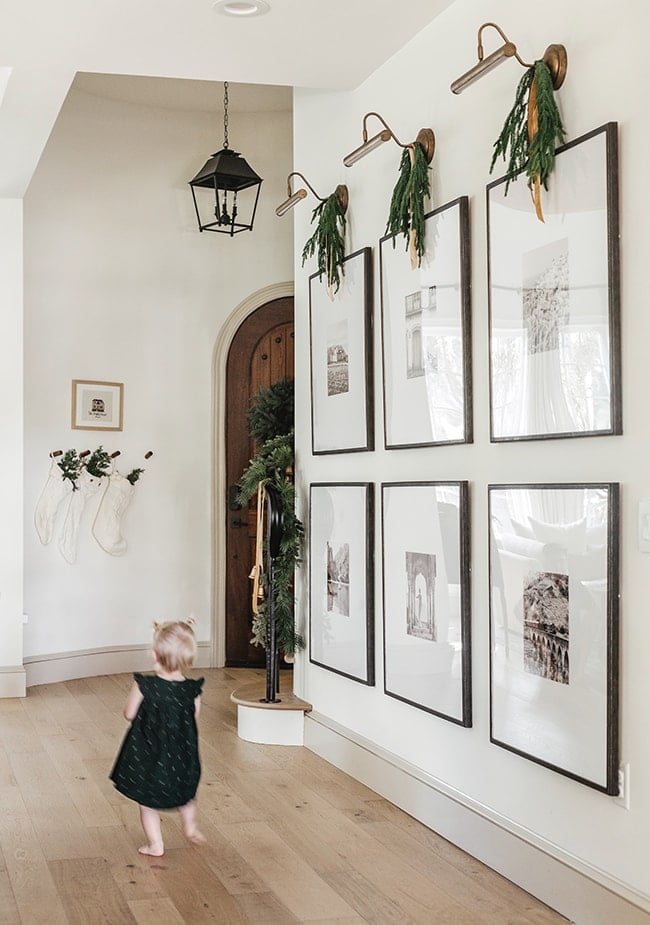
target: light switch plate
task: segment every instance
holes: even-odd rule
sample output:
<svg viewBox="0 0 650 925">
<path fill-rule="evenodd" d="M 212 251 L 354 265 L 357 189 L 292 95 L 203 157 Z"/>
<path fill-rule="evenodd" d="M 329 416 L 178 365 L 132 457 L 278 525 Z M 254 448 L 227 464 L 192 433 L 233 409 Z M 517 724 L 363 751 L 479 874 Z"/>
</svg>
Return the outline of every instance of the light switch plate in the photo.
<svg viewBox="0 0 650 925">
<path fill-rule="evenodd" d="M 650 552 L 650 500 L 641 500 L 638 505 L 638 544 L 640 552 Z"/>
</svg>

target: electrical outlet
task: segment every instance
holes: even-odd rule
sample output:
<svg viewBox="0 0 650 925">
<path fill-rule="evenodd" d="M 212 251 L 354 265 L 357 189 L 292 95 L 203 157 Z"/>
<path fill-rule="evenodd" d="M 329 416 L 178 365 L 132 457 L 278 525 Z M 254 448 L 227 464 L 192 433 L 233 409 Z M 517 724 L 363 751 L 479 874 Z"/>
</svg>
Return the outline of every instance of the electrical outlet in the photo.
<svg viewBox="0 0 650 925">
<path fill-rule="evenodd" d="M 624 763 L 618 770 L 618 784 L 619 792 L 615 799 L 616 802 L 622 807 L 628 810 L 630 809 L 630 767 L 629 763 Z"/>
<path fill-rule="evenodd" d="M 27 613 L 23 613 L 23 624 L 27 624 L 28 622 L 28 615 Z"/>
</svg>

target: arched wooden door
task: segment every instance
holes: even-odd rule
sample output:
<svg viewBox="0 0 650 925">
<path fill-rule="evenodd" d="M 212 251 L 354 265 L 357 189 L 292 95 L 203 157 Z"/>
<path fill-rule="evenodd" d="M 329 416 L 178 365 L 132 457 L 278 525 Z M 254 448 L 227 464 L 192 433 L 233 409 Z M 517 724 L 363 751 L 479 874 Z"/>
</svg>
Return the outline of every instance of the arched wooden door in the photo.
<svg viewBox="0 0 650 925">
<path fill-rule="evenodd" d="M 250 644 L 252 621 L 251 598 L 252 583 L 249 576 L 254 560 L 256 525 L 255 499 L 244 509 L 238 509 L 233 500 L 237 484 L 255 450 L 249 437 L 246 416 L 252 400 L 260 390 L 286 377 L 294 379 L 294 306 L 292 298 L 279 298 L 266 303 L 246 318 L 234 336 L 228 355 L 226 370 L 226 406 L 225 423 L 227 491 L 226 518 L 226 568 L 225 635 L 226 665 L 230 667 L 262 667 L 265 663 L 264 649 Z"/>
</svg>

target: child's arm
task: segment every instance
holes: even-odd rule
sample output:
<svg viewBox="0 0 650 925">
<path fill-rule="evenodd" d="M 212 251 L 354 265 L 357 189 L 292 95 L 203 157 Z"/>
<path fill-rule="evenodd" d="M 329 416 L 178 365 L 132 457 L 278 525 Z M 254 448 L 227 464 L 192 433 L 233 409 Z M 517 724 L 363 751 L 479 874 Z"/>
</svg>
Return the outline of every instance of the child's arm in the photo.
<svg viewBox="0 0 650 925">
<path fill-rule="evenodd" d="M 137 683 L 134 682 L 126 701 L 123 711 L 123 716 L 129 721 L 133 721 L 144 698 L 142 693 Z"/>
<path fill-rule="evenodd" d="M 194 702 L 195 708 L 195 719 L 198 719 L 200 711 L 201 703 L 201 697 L 200 695 L 195 698 Z"/>
</svg>

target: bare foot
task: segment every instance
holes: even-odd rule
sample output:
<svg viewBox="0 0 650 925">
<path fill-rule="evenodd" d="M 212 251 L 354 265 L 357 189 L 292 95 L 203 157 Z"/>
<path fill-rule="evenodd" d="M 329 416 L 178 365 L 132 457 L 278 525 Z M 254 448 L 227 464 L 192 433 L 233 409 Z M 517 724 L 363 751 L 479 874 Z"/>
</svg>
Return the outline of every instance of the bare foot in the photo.
<svg viewBox="0 0 650 925">
<path fill-rule="evenodd" d="M 192 833 L 188 832 L 184 833 L 187 840 L 191 843 L 197 845 L 202 845 L 206 843 L 206 839 L 201 832 L 197 828 Z"/>
<path fill-rule="evenodd" d="M 164 852 L 164 848 L 163 843 L 154 843 L 149 845 L 145 845 L 139 848 L 138 847 L 138 852 L 143 855 L 155 857 L 159 857 L 163 856 Z"/>
</svg>

